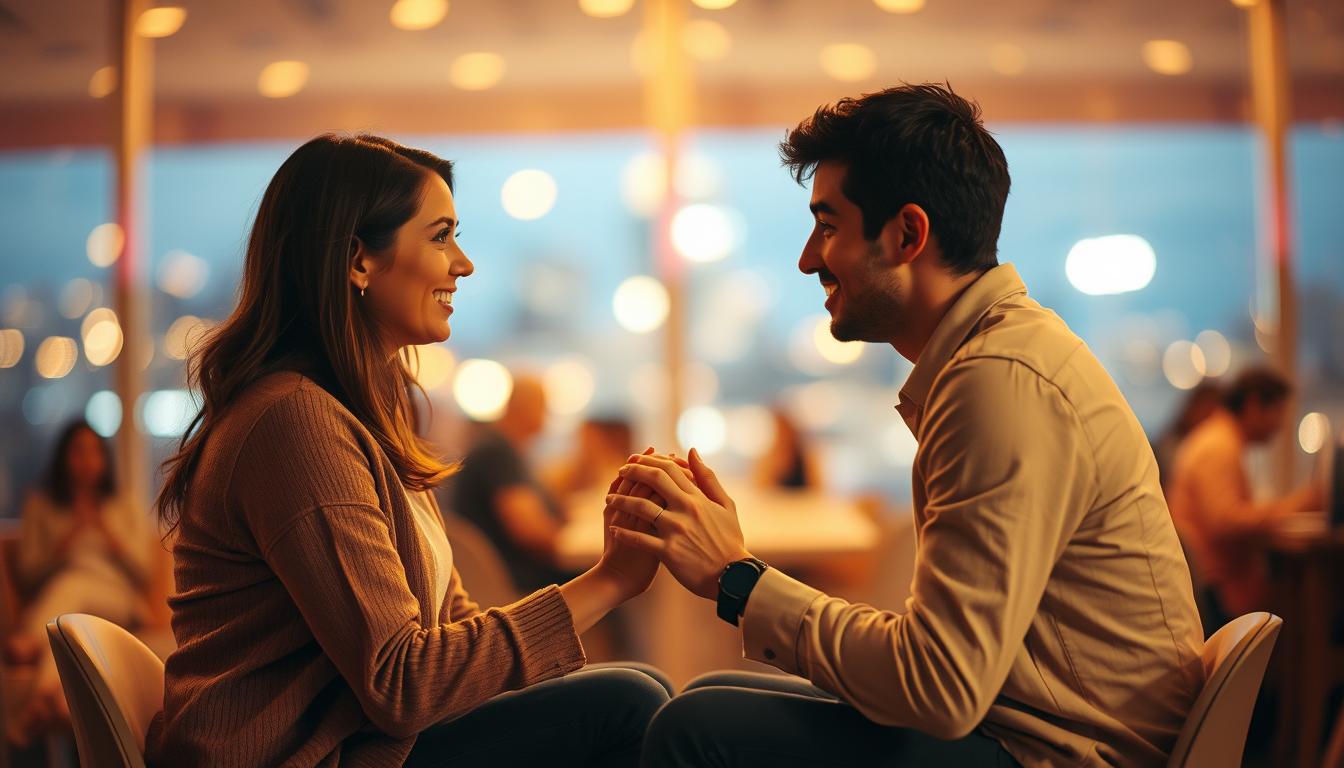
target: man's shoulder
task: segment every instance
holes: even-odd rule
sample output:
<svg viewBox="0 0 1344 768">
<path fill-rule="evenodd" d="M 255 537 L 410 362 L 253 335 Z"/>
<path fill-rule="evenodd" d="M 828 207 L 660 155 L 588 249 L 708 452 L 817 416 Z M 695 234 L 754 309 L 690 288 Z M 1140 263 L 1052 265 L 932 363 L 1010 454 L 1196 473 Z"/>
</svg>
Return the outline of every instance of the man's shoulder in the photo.
<svg viewBox="0 0 1344 768">
<path fill-rule="evenodd" d="M 1000 302 L 990 309 L 977 325 L 972 334 L 951 358 L 948 366 L 972 364 L 978 360 L 999 359 L 1019 364 L 1052 383 L 1059 372 L 1083 344 L 1058 315 L 1024 295 Z"/>
</svg>

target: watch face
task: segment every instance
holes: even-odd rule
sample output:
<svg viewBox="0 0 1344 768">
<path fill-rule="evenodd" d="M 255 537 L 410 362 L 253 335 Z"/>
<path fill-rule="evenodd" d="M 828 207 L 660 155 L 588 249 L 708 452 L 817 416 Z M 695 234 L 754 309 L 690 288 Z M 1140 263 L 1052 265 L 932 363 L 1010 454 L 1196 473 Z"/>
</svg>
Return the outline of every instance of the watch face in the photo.
<svg viewBox="0 0 1344 768">
<path fill-rule="evenodd" d="M 752 564 L 741 562 L 735 562 L 728 566 L 721 578 L 720 585 L 724 592 L 735 597 L 739 597 L 747 592 L 755 583 L 759 579 L 760 573 Z"/>
</svg>

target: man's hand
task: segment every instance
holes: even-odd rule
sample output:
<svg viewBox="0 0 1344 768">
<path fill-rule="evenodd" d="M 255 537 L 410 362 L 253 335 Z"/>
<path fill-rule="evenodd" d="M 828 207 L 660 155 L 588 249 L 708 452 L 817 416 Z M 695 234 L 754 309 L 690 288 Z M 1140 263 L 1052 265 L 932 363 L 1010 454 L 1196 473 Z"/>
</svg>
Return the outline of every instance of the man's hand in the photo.
<svg viewBox="0 0 1344 768">
<path fill-rule="evenodd" d="M 689 462 L 690 477 L 674 459 L 647 454 L 638 456 L 620 470 L 620 478 L 633 480 L 666 502 L 665 507 L 635 493 L 627 494 L 615 492 L 607 497 L 608 507 L 627 514 L 643 523 L 642 527 L 616 526 L 609 532 L 617 541 L 658 557 L 678 581 L 692 593 L 711 600 L 717 598 L 719 577 L 728 563 L 750 557 L 745 547 L 734 503 L 696 450 L 692 449 Z"/>
</svg>

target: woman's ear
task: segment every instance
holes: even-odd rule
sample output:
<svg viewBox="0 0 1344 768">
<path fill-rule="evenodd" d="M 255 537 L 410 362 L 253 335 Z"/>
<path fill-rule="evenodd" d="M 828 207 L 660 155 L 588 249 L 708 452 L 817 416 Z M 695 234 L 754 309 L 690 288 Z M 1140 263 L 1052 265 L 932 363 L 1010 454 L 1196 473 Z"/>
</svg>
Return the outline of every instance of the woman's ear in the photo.
<svg viewBox="0 0 1344 768">
<path fill-rule="evenodd" d="M 355 236 L 352 240 L 350 252 L 350 271 L 349 278 L 356 291 L 364 291 L 368 286 L 375 268 L 373 256 L 359 238 Z"/>
</svg>

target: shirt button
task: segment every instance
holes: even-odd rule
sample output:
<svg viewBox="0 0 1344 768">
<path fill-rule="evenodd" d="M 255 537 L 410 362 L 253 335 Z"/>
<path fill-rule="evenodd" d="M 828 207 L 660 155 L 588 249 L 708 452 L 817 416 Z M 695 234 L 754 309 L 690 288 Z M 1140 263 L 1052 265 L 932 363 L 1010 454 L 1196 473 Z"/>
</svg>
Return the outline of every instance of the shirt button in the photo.
<svg viewBox="0 0 1344 768">
<path fill-rule="evenodd" d="M 768 660 L 774 660 L 776 656 L 775 652 L 771 649 L 768 648 L 764 650 L 763 656 Z"/>
</svg>

